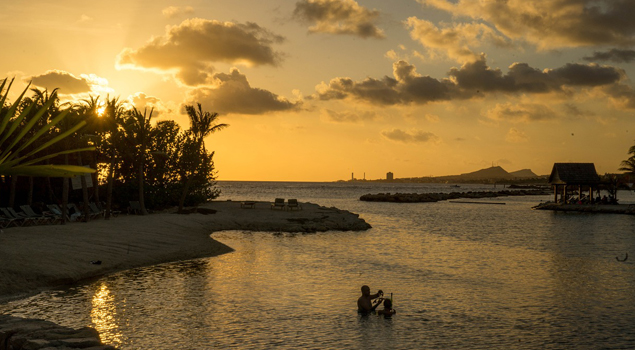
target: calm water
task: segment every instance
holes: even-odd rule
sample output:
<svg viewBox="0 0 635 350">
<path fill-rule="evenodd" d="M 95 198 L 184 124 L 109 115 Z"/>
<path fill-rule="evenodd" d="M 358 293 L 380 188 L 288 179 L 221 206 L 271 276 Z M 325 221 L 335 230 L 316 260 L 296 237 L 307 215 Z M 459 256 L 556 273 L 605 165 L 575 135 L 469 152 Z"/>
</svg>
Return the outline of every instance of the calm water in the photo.
<svg viewBox="0 0 635 350">
<path fill-rule="evenodd" d="M 294 198 L 357 212 L 374 227 L 367 232 L 332 232 L 304 235 L 225 231 L 211 236 L 235 248 L 236 252 L 217 257 L 143 268 L 116 274 L 84 285 L 44 293 L 0 306 L 0 312 L 47 319 L 69 326 L 96 326 L 104 341 L 124 349 L 203 349 L 230 348 L 253 349 L 541 349 L 635 349 L 635 216 L 567 214 L 530 210 L 532 206 L 551 197 L 511 197 L 491 199 L 507 205 L 456 204 L 447 202 L 414 204 L 370 203 L 357 201 L 361 194 L 383 192 L 423 192 L 493 190 L 491 186 L 463 186 L 457 189 L 442 185 L 223 182 L 223 199 L 272 200 L 276 197 Z M 374 316 L 362 318 L 356 314 L 356 302 L 361 284 L 393 293 L 397 314 L 390 321 Z M 635 202 L 633 194 L 620 192 L 621 202 Z M 623 257 L 629 251 L 632 258 L 625 262 L 616 261 L 615 256 Z"/>
</svg>

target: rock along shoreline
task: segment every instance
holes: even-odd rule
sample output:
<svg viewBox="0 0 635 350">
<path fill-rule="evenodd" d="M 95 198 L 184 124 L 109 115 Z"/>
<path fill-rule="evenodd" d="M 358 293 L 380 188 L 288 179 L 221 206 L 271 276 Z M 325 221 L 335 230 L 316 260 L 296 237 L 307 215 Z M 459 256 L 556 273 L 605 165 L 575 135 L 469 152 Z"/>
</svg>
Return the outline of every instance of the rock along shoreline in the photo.
<svg viewBox="0 0 635 350">
<path fill-rule="evenodd" d="M 548 210 L 560 212 L 596 213 L 613 214 L 620 214 L 635 215 L 635 205 L 607 204 L 566 204 L 547 202 L 531 207 L 535 210 Z"/>
<path fill-rule="evenodd" d="M 549 190 L 535 189 L 524 189 L 520 190 L 505 190 L 493 192 L 494 191 L 475 191 L 461 192 L 439 193 L 397 193 L 393 194 L 389 193 L 367 194 L 361 196 L 360 201 L 383 202 L 406 203 L 438 202 L 438 201 L 458 199 L 473 199 L 490 198 L 510 196 L 548 195 L 553 193 Z"/>
</svg>

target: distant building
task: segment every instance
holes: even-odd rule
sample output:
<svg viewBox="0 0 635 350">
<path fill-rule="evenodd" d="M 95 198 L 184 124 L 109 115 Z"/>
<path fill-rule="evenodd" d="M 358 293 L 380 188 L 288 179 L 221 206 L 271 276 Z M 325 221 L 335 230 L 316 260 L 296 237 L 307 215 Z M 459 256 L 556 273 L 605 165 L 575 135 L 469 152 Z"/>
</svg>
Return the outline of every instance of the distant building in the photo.
<svg viewBox="0 0 635 350">
<path fill-rule="evenodd" d="M 389 181 L 392 181 L 394 178 L 394 174 L 392 172 L 388 172 L 386 175 L 386 179 Z"/>
</svg>

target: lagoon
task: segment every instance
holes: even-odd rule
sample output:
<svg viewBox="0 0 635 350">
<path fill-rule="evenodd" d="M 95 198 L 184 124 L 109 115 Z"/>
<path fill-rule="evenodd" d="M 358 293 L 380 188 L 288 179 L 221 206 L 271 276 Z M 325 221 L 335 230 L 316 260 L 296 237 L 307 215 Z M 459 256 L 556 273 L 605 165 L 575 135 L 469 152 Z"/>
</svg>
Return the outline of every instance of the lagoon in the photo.
<svg viewBox="0 0 635 350">
<path fill-rule="evenodd" d="M 72 327 L 91 326 L 97 328 L 105 342 L 126 349 L 197 349 L 230 348 L 268 349 L 273 348 L 355 349 L 374 348 L 409 349 L 560 349 L 635 348 L 635 259 L 619 262 L 626 252 L 635 252 L 635 217 L 626 215 L 566 213 L 530 210 L 533 205 L 550 200 L 551 196 L 506 197 L 491 199 L 507 205 L 476 205 L 468 203 L 376 203 L 357 200 L 365 193 L 396 192 L 408 193 L 497 190 L 502 186 L 461 185 L 461 189 L 439 184 L 220 182 L 222 199 L 271 201 L 278 196 L 353 211 L 373 226 L 369 231 L 303 234 L 224 231 L 211 236 L 236 250 L 220 256 L 130 270 L 69 288 L 54 290 L 0 305 L 0 312 L 25 317 L 39 317 Z M 358 316 L 354 307 L 362 284 L 393 294 L 397 315 L 390 320 Z M 635 202 L 635 195 L 620 192 L 621 203 Z"/>
</svg>

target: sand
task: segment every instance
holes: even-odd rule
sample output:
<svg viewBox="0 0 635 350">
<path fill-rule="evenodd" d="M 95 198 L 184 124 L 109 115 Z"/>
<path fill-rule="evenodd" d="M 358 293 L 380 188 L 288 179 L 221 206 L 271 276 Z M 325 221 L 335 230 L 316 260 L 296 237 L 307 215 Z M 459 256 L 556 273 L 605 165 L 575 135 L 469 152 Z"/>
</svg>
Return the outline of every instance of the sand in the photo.
<svg viewBox="0 0 635 350">
<path fill-rule="evenodd" d="M 34 293 L 42 289 L 77 283 L 82 280 L 132 268 L 169 262 L 214 256 L 233 251 L 229 247 L 211 238 L 210 233 L 222 230 L 243 230 L 283 232 L 312 232 L 334 230 L 364 230 L 371 227 L 355 214 L 333 208 L 325 208 L 311 203 L 301 203 L 302 210 L 287 211 L 270 209 L 270 203 L 257 202 L 254 209 L 241 208 L 240 202 L 208 202 L 200 208 L 215 209 L 215 214 L 204 215 L 197 212 L 187 215 L 177 214 L 172 211 L 151 214 L 146 216 L 122 215 L 108 220 L 96 219 L 88 223 L 75 222 L 64 225 L 46 225 L 6 228 L 0 235 L 0 301 Z M 101 261 L 93 265 L 92 261 Z"/>
</svg>

